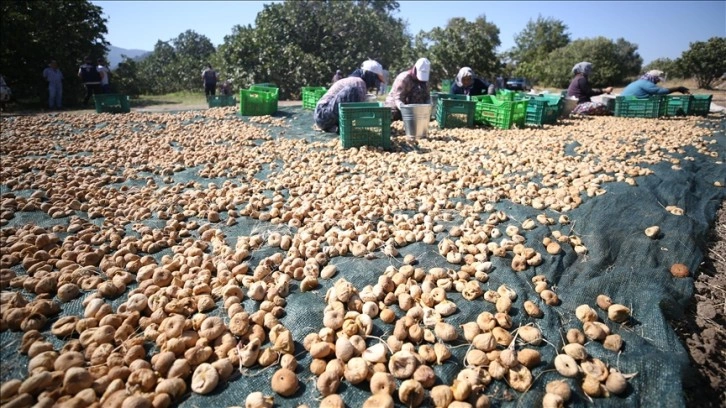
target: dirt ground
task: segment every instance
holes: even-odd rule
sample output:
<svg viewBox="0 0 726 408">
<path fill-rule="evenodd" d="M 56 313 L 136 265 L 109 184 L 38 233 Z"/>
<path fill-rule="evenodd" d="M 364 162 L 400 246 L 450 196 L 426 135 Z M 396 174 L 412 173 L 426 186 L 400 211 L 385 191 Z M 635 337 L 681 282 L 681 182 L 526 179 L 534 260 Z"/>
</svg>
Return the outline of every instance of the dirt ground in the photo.
<svg viewBox="0 0 726 408">
<path fill-rule="evenodd" d="M 688 407 L 726 407 L 726 202 L 717 215 L 715 224 L 710 234 L 704 261 L 699 270 L 695 282 L 695 295 L 686 312 L 684 319 L 672 322 L 675 329 L 689 353 L 692 366 L 695 370 L 684 387 Z"/>
</svg>

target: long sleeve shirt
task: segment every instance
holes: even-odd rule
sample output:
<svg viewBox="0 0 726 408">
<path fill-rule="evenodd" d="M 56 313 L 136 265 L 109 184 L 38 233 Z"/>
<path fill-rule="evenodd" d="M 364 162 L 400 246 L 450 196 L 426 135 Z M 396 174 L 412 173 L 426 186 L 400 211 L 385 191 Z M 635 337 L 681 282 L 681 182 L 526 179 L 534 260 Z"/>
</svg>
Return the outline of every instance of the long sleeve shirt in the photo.
<svg viewBox="0 0 726 408">
<path fill-rule="evenodd" d="M 52 84 L 61 83 L 63 79 L 63 75 L 61 71 L 59 69 L 55 69 L 50 67 L 46 67 L 43 72 L 43 76 L 46 80 L 47 81 Z"/>
<path fill-rule="evenodd" d="M 414 78 L 410 71 L 404 71 L 397 75 L 393 83 L 384 105 L 393 108 L 399 109 L 400 105 L 411 104 L 430 104 L 431 100 L 427 82 L 421 82 Z"/>
<path fill-rule="evenodd" d="M 621 94 L 623 96 L 634 96 L 640 98 L 645 98 L 652 95 L 666 95 L 670 93 L 669 89 L 658 86 L 652 82 L 644 79 L 639 79 L 626 86 L 623 90 Z"/>
<path fill-rule="evenodd" d="M 577 97 L 578 103 L 591 102 L 591 96 L 595 96 L 603 94 L 603 91 L 600 89 L 592 89 L 586 76 L 579 74 L 574 77 L 569 86 L 567 92 L 567 96 L 573 96 Z"/>
<path fill-rule="evenodd" d="M 317 104 L 326 104 L 335 99 L 336 95 L 342 90 L 347 87 L 355 87 L 359 94 L 359 101 L 365 101 L 367 92 L 365 81 L 363 79 L 356 77 L 346 77 L 335 82 L 319 100 Z"/>
</svg>

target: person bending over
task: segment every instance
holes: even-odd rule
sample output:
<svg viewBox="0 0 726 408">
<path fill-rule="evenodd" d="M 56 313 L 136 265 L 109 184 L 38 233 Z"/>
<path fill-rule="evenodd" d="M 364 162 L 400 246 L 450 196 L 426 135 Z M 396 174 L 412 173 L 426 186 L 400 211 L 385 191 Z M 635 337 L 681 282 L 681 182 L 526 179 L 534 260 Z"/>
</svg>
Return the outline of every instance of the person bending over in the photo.
<svg viewBox="0 0 726 408">
<path fill-rule="evenodd" d="M 326 132 L 335 133 L 339 133 L 339 103 L 365 102 L 368 89 L 377 88 L 382 74 L 382 66 L 377 62 L 373 60 L 368 60 L 363 63 L 360 69 L 355 70 L 350 76 L 336 81 L 318 101 L 313 116 L 315 124 L 321 129 Z"/>
<path fill-rule="evenodd" d="M 675 92 L 679 92 L 683 94 L 689 94 L 689 89 L 683 86 L 668 88 L 661 87 L 657 85 L 660 82 L 664 82 L 664 75 L 663 71 L 657 70 L 651 70 L 644 74 L 637 80 L 631 83 L 624 88 L 621 94 L 623 96 L 634 96 L 640 98 L 645 98 L 654 95 L 667 95 Z"/>
<path fill-rule="evenodd" d="M 402 120 L 400 108 L 404 105 L 411 104 L 431 104 L 431 98 L 428 83 L 431 65 L 428 59 L 424 58 L 420 58 L 413 67 L 398 74 L 395 79 L 391 87 L 391 90 L 385 102 L 385 106 L 391 107 L 392 113 L 392 121 Z"/>
</svg>

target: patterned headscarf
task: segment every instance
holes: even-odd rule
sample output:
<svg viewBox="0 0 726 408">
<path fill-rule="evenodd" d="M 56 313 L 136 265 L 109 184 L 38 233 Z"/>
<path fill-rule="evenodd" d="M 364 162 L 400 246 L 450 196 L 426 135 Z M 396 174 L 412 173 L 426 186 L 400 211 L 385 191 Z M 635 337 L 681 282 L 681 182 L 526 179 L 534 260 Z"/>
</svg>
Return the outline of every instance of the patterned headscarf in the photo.
<svg viewBox="0 0 726 408">
<path fill-rule="evenodd" d="M 577 63 L 572 69 L 572 73 L 575 74 L 581 74 L 585 76 L 588 76 L 592 70 L 592 64 L 589 62 L 582 61 L 584 62 Z"/>
<path fill-rule="evenodd" d="M 463 84 L 462 79 L 465 77 L 474 77 L 474 74 L 472 69 L 468 67 L 462 67 L 456 76 L 455 81 L 456 85 L 463 88 Z"/>
<path fill-rule="evenodd" d="M 640 80 L 641 79 L 647 80 L 655 84 L 659 82 L 663 81 L 664 74 L 662 71 L 656 70 L 651 70 L 641 76 Z"/>
</svg>

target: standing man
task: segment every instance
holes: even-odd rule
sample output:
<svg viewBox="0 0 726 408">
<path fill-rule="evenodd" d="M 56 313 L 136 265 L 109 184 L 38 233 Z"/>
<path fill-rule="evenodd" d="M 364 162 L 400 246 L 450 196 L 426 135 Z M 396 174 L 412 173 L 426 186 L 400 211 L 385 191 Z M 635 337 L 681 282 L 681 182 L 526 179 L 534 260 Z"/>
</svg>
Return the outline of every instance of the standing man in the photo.
<svg viewBox="0 0 726 408">
<path fill-rule="evenodd" d="M 214 96 L 216 92 L 217 78 L 217 74 L 212 68 L 211 64 L 207 64 L 206 69 L 203 70 L 202 75 L 206 97 Z"/>
<path fill-rule="evenodd" d="M 97 63 L 98 64 L 97 69 L 100 75 L 101 79 L 100 86 L 101 84 L 101 93 L 107 94 L 111 92 L 110 87 L 110 70 L 106 66 L 105 62 L 102 58 L 98 58 Z"/>
<path fill-rule="evenodd" d="M 86 94 L 83 101 L 83 105 L 87 107 L 90 97 L 97 92 L 97 90 L 101 82 L 101 77 L 96 66 L 92 63 L 92 59 L 89 57 L 85 57 L 84 62 L 80 67 L 78 72 L 78 76 L 82 81 L 86 89 Z"/>
<path fill-rule="evenodd" d="M 51 60 L 48 67 L 44 69 L 43 74 L 44 79 L 48 82 L 48 87 L 49 97 L 48 102 L 50 110 L 56 109 L 60 110 L 62 107 L 62 86 L 63 74 L 59 69 L 56 60 Z"/>
</svg>

